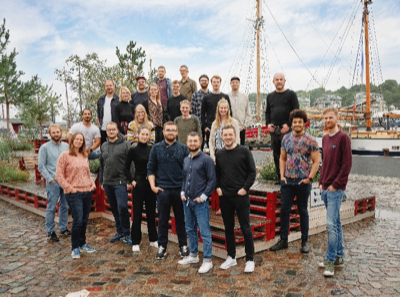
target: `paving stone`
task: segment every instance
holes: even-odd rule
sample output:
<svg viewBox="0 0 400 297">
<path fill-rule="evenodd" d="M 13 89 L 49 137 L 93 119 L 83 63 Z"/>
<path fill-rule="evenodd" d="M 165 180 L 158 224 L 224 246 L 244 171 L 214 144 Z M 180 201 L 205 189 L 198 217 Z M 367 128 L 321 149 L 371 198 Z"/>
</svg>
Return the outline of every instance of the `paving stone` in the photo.
<svg viewBox="0 0 400 297">
<path fill-rule="evenodd" d="M 17 294 L 21 292 L 26 290 L 28 288 L 24 287 L 16 287 L 9 291 L 11 294 Z"/>
</svg>

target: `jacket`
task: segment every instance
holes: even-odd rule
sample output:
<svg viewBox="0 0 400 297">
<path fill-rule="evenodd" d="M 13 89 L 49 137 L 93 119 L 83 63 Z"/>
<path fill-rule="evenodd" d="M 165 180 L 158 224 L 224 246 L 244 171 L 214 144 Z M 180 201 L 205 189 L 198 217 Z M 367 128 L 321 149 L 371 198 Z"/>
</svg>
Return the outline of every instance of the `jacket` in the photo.
<svg viewBox="0 0 400 297">
<path fill-rule="evenodd" d="M 168 98 L 172 97 L 172 83 L 170 79 L 169 78 L 165 78 L 167 86 L 167 94 Z M 159 79 L 158 77 L 154 80 L 154 83 L 158 84 L 157 83 Z"/>
<path fill-rule="evenodd" d="M 101 128 L 103 123 L 104 111 L 104 106 L 106 94 L 105 94 L 101 96 L 100 96 L 97 103 L 97 116 L 99 120 L 100 126 L 100 130 Z M 115 107 L 118 105 L 119 101 L 119 97 L 118 95 L 114 93 L 113 95 L 113 99 L 111 101 L 111 111 L 112 121 L 115 122 Z"/>
<path fill-rule="evenodd" d="M 123 135 L 118 134 L 118 139 L 114 142 L 110 142 L 107 138 L 107 141 L 101 145 L 100 167 L 99 174 L 99 180 L 101 185 L 105 184 L 107 185 L 128 184 L 124 171 L 125 164 L 129 148 L 131 147 L 129 143 L 125 140 Z"/>
</svg>

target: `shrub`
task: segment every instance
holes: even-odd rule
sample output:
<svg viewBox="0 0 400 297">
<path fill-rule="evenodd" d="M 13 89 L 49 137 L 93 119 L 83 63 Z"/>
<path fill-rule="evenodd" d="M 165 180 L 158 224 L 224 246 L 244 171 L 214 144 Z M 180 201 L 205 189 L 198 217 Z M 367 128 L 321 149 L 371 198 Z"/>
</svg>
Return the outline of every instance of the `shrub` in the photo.
<svg viewBox="0 0 400 297">
<path fill-rule="evenodd" d="M 26 171 L 22 171 L 18 169 L 15 168 L 9 164 L 3 162 L 1 163 L 0 164 L 0 182 L 21 181 L 26 181 L 28 180 L 30 176 L 28 172 Z"/>
<path fill-rule="evenodd" d="M 90 160 L 89 162 L 90 172 L 93 173 L 97 173 L 99 169 L 99 159 L 94 159 L 96 160 Z"/>
<path fill-rule="evenodd" d="M 274 160 L 272 156 L 273 155 L 267 154 L 266 157 L 265 163 L 260 167 L 259 171 L 259 175 L 262 180 L 277 180 L 279 179 L 277 175 Z"/>
</svg>

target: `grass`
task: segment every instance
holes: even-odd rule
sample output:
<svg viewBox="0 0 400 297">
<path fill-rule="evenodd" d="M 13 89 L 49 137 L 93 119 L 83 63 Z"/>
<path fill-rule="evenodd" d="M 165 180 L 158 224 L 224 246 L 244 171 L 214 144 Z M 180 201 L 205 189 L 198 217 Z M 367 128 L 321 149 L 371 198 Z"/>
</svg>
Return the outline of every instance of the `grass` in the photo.
<svg viewBox="0 0 400 297">
<path fill-rule="evenodd" d="M 26 171 L 22 171 L 13 167 L 11 164 L 8 164 L 4 162 L 0 162 L 0 182 L 22 181 L 26 181 L 28 180 L 30 176 L 28 172 Z"/>
</svg>

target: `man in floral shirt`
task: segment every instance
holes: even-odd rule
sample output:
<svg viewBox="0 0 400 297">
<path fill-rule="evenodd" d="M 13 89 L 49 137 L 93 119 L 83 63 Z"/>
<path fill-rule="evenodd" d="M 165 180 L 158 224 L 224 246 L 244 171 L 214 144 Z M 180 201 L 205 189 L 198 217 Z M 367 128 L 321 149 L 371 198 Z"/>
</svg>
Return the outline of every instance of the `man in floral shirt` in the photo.
<svg viewBox="0 0 400 297">
<path fill-rule="evenodd" d="M 299 109 L 295 109 L 290 113 L 289 120 L 291 122 L 293 131 L 285 135 L 282 141 L 281 148 L 280 162 L 281 196 L 281 232 L 279 241 L 269 249 L 275 251 L 288 247 L 288 235 L 290 219 L 290 213 L 294 197 L 297 197 L 297 206 L 300 216 L 300 222 L 302 245 L 301 252 L 308 253 L 310 249 L 307 243 L 309 226 L 308 205 L 308 200 L 310 193 L 312 180 L 318 170 L 320 157 L 317 143 L 315 139 L 304 131 L 304 126 L 307 121 L 307 116 L 305 112 Z"/>
</svg>

